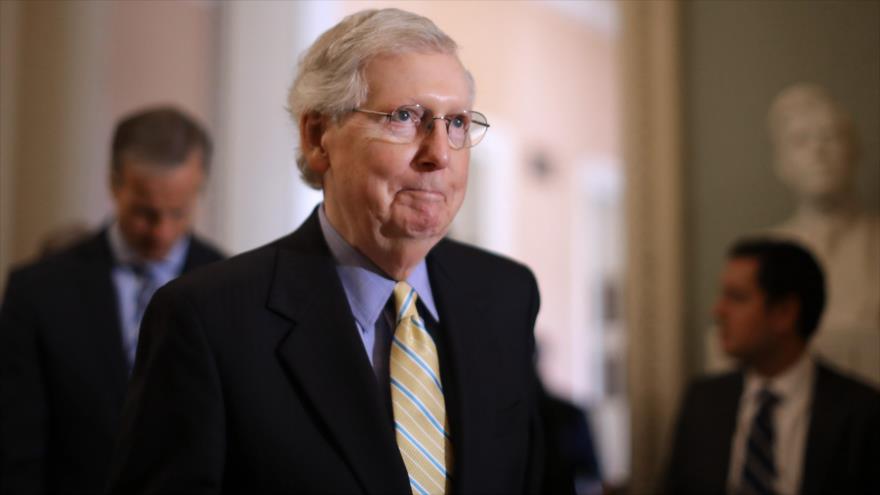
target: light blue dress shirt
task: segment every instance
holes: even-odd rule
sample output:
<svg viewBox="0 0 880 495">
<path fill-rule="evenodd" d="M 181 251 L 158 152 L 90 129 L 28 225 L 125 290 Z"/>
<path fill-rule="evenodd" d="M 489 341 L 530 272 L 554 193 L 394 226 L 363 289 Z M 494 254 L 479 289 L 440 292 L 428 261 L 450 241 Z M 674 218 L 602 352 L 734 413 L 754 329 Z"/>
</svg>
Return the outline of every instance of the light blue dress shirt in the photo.
<svg viewBox="0 0 880 495">
<path fill-rule="evenodd" d="M 337 271 L 343 286 L 366 352 L 380 384 L 387 382 L 390 349 L 394 325 L 393 305 L 389 310 L 385 310 L 397 281 L 389 278 L 372 262 L 348 243 L 329 222 L 322 203 L 319 209 L 319 219 L 323 235 L 337 264 Z M 420 314 L 432 326 L 440 322 L 430 285 L 426 263 L 423 259 L 412 271 L 406 282 L 417 292 L 421 306 L 420 311 L 428 310 L 428 315 Z"/>
<path fill-rule="evenodd" d="M 118 222 L 114 222 L 108 229 L 108 237 L 111 251 L 114 258 L 112 277 L 117 296 L 117 302 L 123 348 L 125 353 L 130 371 L 133 367 L 142 315 L 138 314 L 138 300 L 144 283 L 148 283 L 147 293 L 150 297 L 155 290 L 177 277 L 183 268 L 190 241 L 190 236 L 183 236 L 171 249 L 164 259 L 157 261 L 143 261 L 127 243 L 121 233 Z M 134 266 L 142 266 L 143 274 L 138 274 Z"/>
</svg>

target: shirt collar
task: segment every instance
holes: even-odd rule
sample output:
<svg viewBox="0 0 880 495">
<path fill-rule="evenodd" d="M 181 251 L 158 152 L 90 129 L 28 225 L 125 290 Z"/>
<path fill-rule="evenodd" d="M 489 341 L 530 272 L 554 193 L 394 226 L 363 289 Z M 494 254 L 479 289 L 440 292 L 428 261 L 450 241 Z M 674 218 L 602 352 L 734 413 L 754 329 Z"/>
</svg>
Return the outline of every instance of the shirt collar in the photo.
<svg viewBox="0 0 880 495">
<path fill-rule="evenodd" d="M 363 328 L 372 328 L 392 294 L 396 281 L 389 278 L 374 263 L 348 243 L 332 225 L 327 217 L 322 203 L 318 212 L 321 229 L 330 250 L 337 264 L 337 270 L 352 307 L 353 315 Z M 423 304 L 434 320 L 440 322 L 432 294 L 426 263 L 423 259 L 412 271 L 406 281 L 415 290 Z"/>
<path fill-rule="evenodd" d="M 797 396 L 803 388 L 808 386 L 814 369 L 814 359 L 809 351 L 805 351 L 795 363 L 782 373 L 768 380 L 752 370 L 746 372 L 745 394 L 749 397 L 757 397 L 762 388 L 767 388 L 782 400 Z"/>
<path fill-rule="evenodd" d="M 142 265 L 153 274 L 175 276 L 182 271 L 190 241 L 190 235 L 183 235 L 172 247 L 164 258 L 160 260 L 143 260 L 125 240 L 121 232 L 118 221 L 114 221 L 108 230 L 108 237 L 110 248 L 117 265 L 132 265 L 137 264 Z"/>
</svg>

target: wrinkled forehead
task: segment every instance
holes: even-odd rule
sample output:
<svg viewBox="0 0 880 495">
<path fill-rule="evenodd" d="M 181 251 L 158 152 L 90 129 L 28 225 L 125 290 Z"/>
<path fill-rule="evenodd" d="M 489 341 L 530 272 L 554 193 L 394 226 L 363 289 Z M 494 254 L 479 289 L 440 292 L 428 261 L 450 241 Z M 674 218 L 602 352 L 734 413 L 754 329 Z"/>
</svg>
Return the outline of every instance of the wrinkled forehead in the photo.
<svg viewBox="0 0 880 495">
<path fill-rule="evenodd" d="M 367 99 L 371 100 L 378 95 L 399 93 L 394 96 L 403 97 L 413 96 L 404 93 L 421 89 L 426 90 L 429 82 L 433 90 L 441 90 L 448 95 L 456 95 L 462 100 L 463 106 L 470 108 L 473 104 L 475 96 L 475 86 L 473 77 L 454 51 L 397 50 L 384 52 L 369 58 L 362 66 L 361 73 L 367 86 Z M 403 74 L 401 68 L 404 58 L 411 71 Z M 420 84 L 414 79 L 422 79 L 425 84 Z"/>
</svg>

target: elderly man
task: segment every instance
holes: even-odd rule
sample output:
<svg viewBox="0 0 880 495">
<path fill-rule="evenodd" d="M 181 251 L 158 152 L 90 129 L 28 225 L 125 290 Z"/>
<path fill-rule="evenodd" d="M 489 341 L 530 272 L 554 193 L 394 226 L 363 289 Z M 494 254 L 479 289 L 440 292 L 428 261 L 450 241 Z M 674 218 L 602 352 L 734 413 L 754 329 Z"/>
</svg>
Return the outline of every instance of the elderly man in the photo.
<svg viewBox="0 0 880 495">
<path fill-rule="evenodd" d="M 147 313 L 110 486 L 113 493 L 519 493 L 531 491 L 541 459 L 532 363 L 534 323 L 539 303 L 536 282 L 527 267 L 443 238 L 465 195 L 470 148 L 479 142 L 489 125 L 483 115 L 473 110 L 474 82 L 457 57 L 455 43 L 428 19 L 395 9 L 355 13 L 322 35 L 304 56 L 290 94 L 290 106 L 300 128 L 301 154 L 298 161 L 305 180 L 323 190 L 324 201 L 300 228 L 285 238 L 172 283 L 158 292 Z"/>
<path fill-rule="evenodd" d="M 813 358 L 807 347 L 816 330 L 825 302 L 824 276 L 812 255 L 793 242 L 756 239 L 741 241 L 732 248 L 722 278 L 715 314 L 720 330 L 720 340 L 725 353 L 738 360 L 744 370 L 696 381 L 690 388 L 683 403 L 669 467 L 666 493 L 674 494 L 825 494 L 829 493 L 880 494 L 880 482 L 876 470 L 880 462 L 880 393 Z"/>
<path fill-rule="evenodd" d="M 195 121 L 174 108 L 160 107 L 142 110 L 121 120 L 114 133 L 109 181 L 115 207 L 115 218 L 109 226 L 78 244 L 11 273 L 0 317 L 0 493 L 95 493 L 103 490 L 109 470 L 111 454 L 138 338 L 138 326 L 147 302 L 156 288 L 189 269 L 220 259 L 222 255 L 190 233 L 197 200 L 208 168 L 211 146 L 207 135 Z"/>
</svg>

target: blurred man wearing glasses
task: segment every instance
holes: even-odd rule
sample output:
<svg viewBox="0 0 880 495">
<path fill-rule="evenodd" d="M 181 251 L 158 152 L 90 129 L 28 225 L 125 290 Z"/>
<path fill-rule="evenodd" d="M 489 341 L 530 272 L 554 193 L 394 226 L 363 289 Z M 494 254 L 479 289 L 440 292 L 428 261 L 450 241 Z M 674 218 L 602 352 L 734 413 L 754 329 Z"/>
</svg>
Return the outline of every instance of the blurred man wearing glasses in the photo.
<svg viewBox="0 0 880 495">
<path fill-rule="evenodd" d="M 209 167 L 211 146 L 207 134 L 194 120 L 172 107 L 152 107 L 126 116 L 117 124 L 112 143 L 109 182 L 114 201 L 114 220 L 99 232 L 11 274 L 0 316 L 0 493 L 96 493 L 103 490 L 138 339 L 139 322 L 152 292 L 184 271 L 221 259 L 220 253 L 190 233 L 197 201 Z"/>
<path fill-rule="evenodd" d="M 534 491 L 541 444 L 535 410 L 535 378 L 532 366 L 533 326 L 540 302 L 535 279 L 525 266 L 443 238 L 465 195 L 470 149 L 482 139 L 489 125 L 484 115 L 473 110 L 474 82 L 457 57 L 456 43 L 425 18 L 397 9 L 355 13 L 322 35 L 305 54 L 290 93 L 290 108 L 300 130 L 299 166 L 305 181 L 324 192 L 324 201 L 298 230 L 283 239 L 168 285 L 157 293 L 148 311 L 110 485 L 113 493 L 518 493 Z"/>
</svg>

